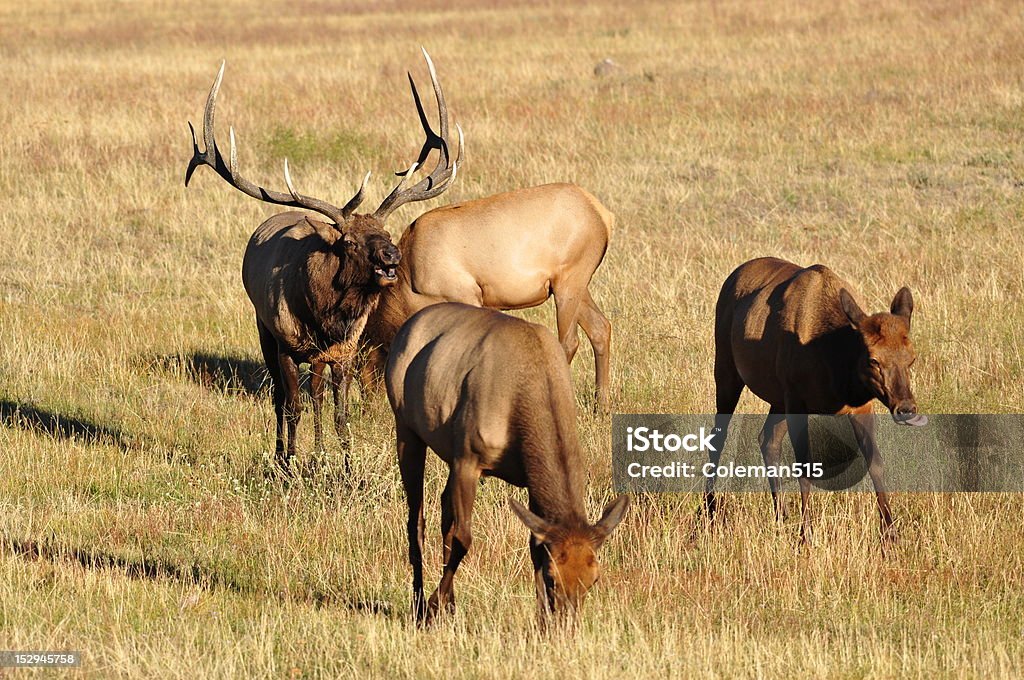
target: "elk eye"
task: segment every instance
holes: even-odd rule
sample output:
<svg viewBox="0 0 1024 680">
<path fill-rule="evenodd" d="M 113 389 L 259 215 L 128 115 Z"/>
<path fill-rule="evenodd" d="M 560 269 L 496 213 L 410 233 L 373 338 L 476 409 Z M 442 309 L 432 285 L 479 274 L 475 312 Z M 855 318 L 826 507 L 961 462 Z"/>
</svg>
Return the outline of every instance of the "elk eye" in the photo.
<svg viewBox="0 0 1024 680">
<path fill-rule="evenodd" d="M 869 364 L 874 368 L 880 368 L 881 365 L 878 359 L 872 357 L 872 358 L 869 359 Z"/>
</svg>

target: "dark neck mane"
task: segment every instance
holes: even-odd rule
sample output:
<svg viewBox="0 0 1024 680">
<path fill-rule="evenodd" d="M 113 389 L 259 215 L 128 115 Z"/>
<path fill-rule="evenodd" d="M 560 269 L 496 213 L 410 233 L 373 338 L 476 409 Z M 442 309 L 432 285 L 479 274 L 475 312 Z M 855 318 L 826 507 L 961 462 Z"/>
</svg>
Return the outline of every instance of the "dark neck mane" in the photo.
<svg viewBox="0 0 1024 680">
<path fill-rule="evenodd" d="M 323 334 L 318 344 L 331 344 L 352 341 L 354 332 L 362 330 L 362 320 L 374 310 L 381 296 L 381 290 L 372 279 L 367 281 L 363 272 L 346 271 L 344 261 L 333 253 L 325 253 L 310 258 L 306 265 L 308 269 L 306 298 L 310 315 Z"/>
<path fill-rule="evenodd" d="M 839 376 L 839 390 L 841 398 L 850 406 L 860 406 L 870 401 L 875 397 L 864 382 L 859 369 L 859 363 L 866 350 L 862 334 L 851 327 L 847 326 L 835 331 L 837 342 L 841 342 L 841 350 L 836 354 L 845 360 L 840 369 L 842 372 Z"/>
</svg>

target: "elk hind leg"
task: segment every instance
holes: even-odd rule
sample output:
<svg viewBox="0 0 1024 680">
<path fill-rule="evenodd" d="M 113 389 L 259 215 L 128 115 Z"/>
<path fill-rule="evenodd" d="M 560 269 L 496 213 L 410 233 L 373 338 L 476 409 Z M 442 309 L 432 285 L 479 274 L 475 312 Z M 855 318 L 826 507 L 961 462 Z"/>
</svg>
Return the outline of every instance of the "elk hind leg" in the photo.
<svg viewBox="0 0 1024 680">
<path fill-rule="evenodd" d="M 280 466 L 287 470 L 288 464 L 285 452 L 286 442 L 284 412 L 286 396 L 279 359 L 279 353 L 277 341 L 266 327 L 257 318 L 257 324 L 262 352 L 271 380 L 276 426 L 275 459 Z"/>
<path fill-rule="evenodd" d="M 286 458 L 282 463 L 286 470 L 296 453 L 297 430 L 301 418 L 302 406 L 299 382 L 299 371 L 298 364 L 289 353 L 278 351 L 278 359 L 284 391 L 284 419 L 287 426 L 287 441 Z"/>
<path fill-rule="evenodd" d="M 577 351 L 579 343 L 577 328 L 579 316 L 579 310 L 582 300 L 578 291 L 569 286 L 562 285 L 554 289 L 554 294 L 556 310 L 556 319 L 558 339 L 566 355 L 567 361 L 571 363 Z"/>
<path fill-rule="evenodd" d="M 396 446 L 401 478 L 406 497 L 408 509 L 407 532 L 409 551 L 409 560 L 413 573 L 413 590 L 412 613 L 417 624 L 425 623 L 427 616 L 426 601 L 424 591 L 422 558 L 424 535 L 423 494 L 426 445 L 420 437 L 396 420 Z"/>
<path fill-rule="evenodd" d="M 583 299 L 579 309 L 579 324 L 590 341 L 594 353 L 595 367 L 595 389 L 598 409 L 605 414 L 610 413 L 610 349 L 612 328 L 610 322 L 590 296 L 589 291 L 585 289 Z"/>
<path fill-rule="evenodd" d="M 444 568 L 439 586 L 430 599 L 428 606 L 428 620 L 437 614 L 443 606 L 445 613 L 455 613 L 454 578 L 458 567 L 470 548 L 472 541 L 471 526 L 472 510 L 479 479 L 479 471 L 464 459 L 456 459 L 452 466 L 442 498 L 442 528 Z"/>
</svg>

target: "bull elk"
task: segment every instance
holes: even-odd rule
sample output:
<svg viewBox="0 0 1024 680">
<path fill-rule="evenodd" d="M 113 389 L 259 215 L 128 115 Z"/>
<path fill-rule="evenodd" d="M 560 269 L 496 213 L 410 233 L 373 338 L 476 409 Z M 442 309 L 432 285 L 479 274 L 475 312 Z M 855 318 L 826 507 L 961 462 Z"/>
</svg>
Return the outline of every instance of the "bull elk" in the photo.
<svg viewBox="0 0 1024 680">
<path fill-rule="evenodd" d="M 567 360 L 571 363 L 579 345 L 577 325 L 582 328 L 594 348 L 596 405 L 606 414 L 610 409 L 609 382 L 610 324 L 589 293 L 588 286 L 607 249 L 615 217 L 594 196 L 578 186 L 562 183 L 534 187 L 433 209 L 414 220 L 397 243 L 402 255 L 396 284 L 387 290 L 370 316 L 364 332 L 365 344 L 371 350 L 363 383 L 375 383 L 383 369 L 389 347 L 400 326 L 417 311 L 431 304 L 448 301 L 503 310 L 523 309 L 540 305 L 553 295 L 555 301 L 558 337 Z"/>
<path fill-rule="evenodd" d="M 383 225 L 387 217 L 402 204 L 431 199 L 445 191 L 454 181 L 463 150 L 462 130 L 458 127 L 458 152 L 453 158 L 445 99 L 429 54 L 423 49 L 438 107 L 439 133 L 435 133 L 428 122 L 411 73 L 408 78 L 426 140 L 416 161 L 402 174 L 402 179 L 371 215 L 354 213 L 363 200 L 370 173 L 366 174 L 357 193 L 341 208 L 322 200 L 299 194 L 293 185 L 286 159 L 283 166 L 287 193 L 262 188 L 238 174 L 235 135 L 231 128 L 229 156 L 224 157 L 214 138 L 214 111 L 224 70 L 223 63 L 209 93 L 204 116 L 203 136 L 206 148 L 201 153 L 191 124 L 194 153 L 185 174 L 185 186 L 199 165 L 208 165 L 233 187 L 264 202 L 314 211 L 328 217 L 327 223 L 297 211 L 276 214 L 258 227 L 250 239 L 243 258 L 242 273 L 243 285 L 255 311 L 261 347 L 272 382 L 277 429 L 275 453 L 277 461 L 286 469 L 295 452 L 296 431 L 301 413 L 298 366 L 306 361 L 312 365 L 316 447 L 323 448 L 319 413 L 323 387 L 323 368 L 330 364 L 335 402 L 335 429 L 343 439 L 347 420 L 346 390 L 350 368 L 363 327 L 383 291 L 396 284 L 401 255 Z M 405 185 L 434 149 L 440 154 L 437 165 L 429 175 L 407 189 Z"/>
<path fill-rule="evenodd" d="M 397 452 L 408 508 L 409 557 L 413 572 L 413 613 L 418 622 L 429 622 L 441 611 L 455 611 L 454 576 L 472 543 L 471 516 L 480 476 L 492 476 L 528 490 L 529 509 L 510 498 L 511 508 L 529 530 L 536 591 L 542 619 L 577 611 L 600 571 L 595 553 L 624 516 L 629 498 L 620 496 L 608 505 L 597 524 L 587 522 L 584 504 L 585 471 L 576 428 L 576 410 L 568 367 L 560 345 L 548 329 L 495 311 L 457 303 L 432 305 L 413 316 L 395 336 L 387 362 L 385 380 L 388 397 L 395 415 Z M 442 497 L 443 574 L 438 588 L 427 602 L 424 598 L 422 566 L 423 534 L 423 484 L 426 449 L 428 445 L 449 465 L 449 476 Z"/>
<path fill-rule="evenodd" d="M 904 286 L 895 296 L 887 313 L 865 314 L 852 295 L 850 286 L 824 265 L 805 268 L 773 257 L 750 260 L 736 269 L 724 283 L 716 307 L 714 369 L 718 433 L 710 457 L 716 468 L 724 446 L 727 426 L 745 386 L 770 405 L 770 412 L 758 437 L 765 465 L 778 465 L 783 438 L 788 431 L 798 463 L 810 463 L 807 414 L 847 414 L 874 487 L 884 536 L 891 537 L 892 517 L 883 475 L 883 461 L 875 439 L 875 421 L 871 415 L 873 400 L 882 401 L 898 424 L 925 425 L 927 418 L 919 414 L 910 383 L 910 368 L 916 357 L 909 336 L 913 302 L 910 290 Z M 801 475 L 801 534 L 806 542 L 812 537 L 808 505 L 811 479 Z M 779 479 L 768 478 L 777 519 L 782 515 Z M 707 480 L 705 502 L 709 516 L 715 514 L 714 477 Z"/>
</svg>

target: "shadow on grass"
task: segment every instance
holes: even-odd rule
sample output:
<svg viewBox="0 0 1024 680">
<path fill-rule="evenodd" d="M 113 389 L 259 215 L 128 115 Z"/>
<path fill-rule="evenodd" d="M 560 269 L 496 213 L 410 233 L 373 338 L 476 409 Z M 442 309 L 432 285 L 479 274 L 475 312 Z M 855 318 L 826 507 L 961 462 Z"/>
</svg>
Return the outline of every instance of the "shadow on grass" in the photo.
<svg viewBox="0 0 1024 680">
<path fill-rule="evenodd" d="M 245 394 L 251 396 L 257 396 L 270 387 L 269 375 L 263 363 L 244 358 L 201 352 L 157 357 L 151 364 L 170 372 L 179 372 L 195 383 L 207 389 L 229 394 Z"/>
<path fill-rule="evenodd" d="M 124 452 L 133 448 L 134 444 L 121 430 L 78 418 L 72 417 L 33 406 L 8 400 L 0 400 L 0 425 L 27 430 L 47 435 L 54 438 L 70 440 L 74 439 L 93 444 L 112 445 Z"/>
<path fill-rule="evenodd" d="M 186 584 L 209 588 L 225 589 L 244 596 L 261 597 L 272 597 L 282 602 L 305 603 L 318 607 L 341 606 L 354 611 L 394 618 L 396 614 L 389 603 L 306 589 L 303 593 L 280 593 L 272 594 L 254 585 L 241 582 L 196 563 L 181 565 L 165 559 L 149 558 L 132 559 L 102 551 L 64 546 L 31 540 L 19 540 L 5 535 L 0 540 L 0 550 L 7 550 L 24 560 L 75 563 L 89 570 L 112 570 L 122 572 L 127 578 L 145 580 L 171 580 Z"/>
</svg>

